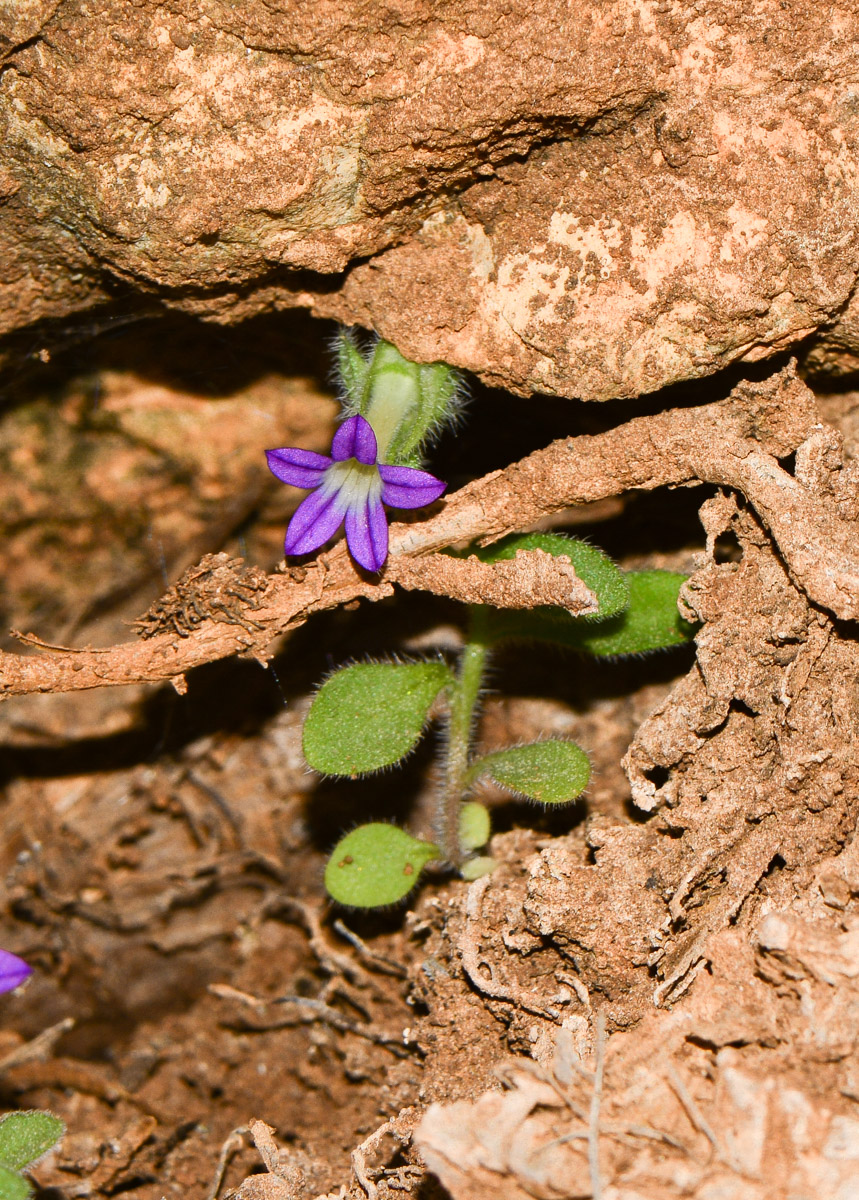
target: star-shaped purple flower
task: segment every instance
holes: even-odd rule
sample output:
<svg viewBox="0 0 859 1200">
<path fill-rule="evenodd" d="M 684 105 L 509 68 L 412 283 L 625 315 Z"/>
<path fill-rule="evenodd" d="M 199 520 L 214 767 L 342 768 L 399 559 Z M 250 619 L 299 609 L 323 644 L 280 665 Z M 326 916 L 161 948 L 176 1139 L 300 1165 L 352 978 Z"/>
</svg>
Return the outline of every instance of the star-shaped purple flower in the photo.
<svg viewBox="0 0 859 1200">
<path fill-rule="evenodd" d="M 14 990 L 32 974 L 32 969 L 24 960 L 8 951 L 0 949 L 0 993 Z"/>
<path fill-rule="evenodd" d="M 388 528 L 384 504 L 397 508 L 420 508 L 436 500 L 448 485 L 420 469 L 378 462 L 377 440 L 371 424 L 361 415 L 352 415 L 340 426 L 333 439 L 330 457 L 298 448 L 283 448 L 265 451 L 269 468 L 278 479 L 290 485 L 313 490 L 299 505 L 286 531 L 285 555 L 304 555 L 316 550 L 333 536 L 344 522 L 348 547 L 356 562 L 368 571 L 375 572 L 383 566 L 388 554 Z"/>
</svg>

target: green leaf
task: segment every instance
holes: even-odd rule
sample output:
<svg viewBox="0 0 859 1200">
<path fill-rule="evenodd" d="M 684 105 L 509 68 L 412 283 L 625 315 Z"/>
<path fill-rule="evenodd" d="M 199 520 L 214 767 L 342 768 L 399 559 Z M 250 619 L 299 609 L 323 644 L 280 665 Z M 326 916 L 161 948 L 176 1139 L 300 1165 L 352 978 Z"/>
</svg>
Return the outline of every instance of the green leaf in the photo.
<svg viewBox="0 0 859 1200">
<path fill-rule="evenodd" d="M 492 872 L 498 865 L 498 860 L 488 856 L 477 856 L 466 861 L 460 869 L 460 874 L 463 879 L 470 882 Z"/>
<path fill-rule="evenodd" d="M 587 784 L 590 774 L 590 765 L 586 754 L 574 743 L 555 739 L 491 753 L 474 763 L 469 773 L 470 780 L 486 773 L 499 785 L 543 804 L 567 803 L 575 799 Z"/>
<path fill-rule="evenodd" d="M 488 842 L 491 831 L 491 821 L 488 809 L 483 805 L 477 802 L 470 801 L 463 804 L 460 811 L 459 830 L 459 840 L 462 850 L 468 852 L 483 846 Z"/>
<path fill-rule="evenodd" d="M 679 590 L 688 577 L 683 574 L 657 570 L 629 572 L 630 602 L 625 612 L 611 621 L 580 628 L 577 648 L 595 656 L 610 657 L 644 653 L 686 643 L 693 637 L 695 627 L 680 616 L 677 605 Z"/>
<path fill-rule="evenodd" d="M 552 642 L 586 654 L 602 657 L 615 657 L 649 652 L 687 643 L 694 635 L 695 627 L 681 617 L 677 608 L 678 593 L 687 576 L 678 573 L 654 570 L 625 573 L 629 589 L 629 604 L 625 611 L 608 620 L 577 619 L 553 609 L 536 609 L 530 612 L 521 612 L 486 609 L 491 619 L 491 636 Z"/>
<path fill-rule="evenodd" d="M 568 555 L 579 578 L 598 596 L 599 612 L 588 617 L 573 617 L 562 609 L 542 608 L 527 612 L 491 610 L 493 632 L 496 625 L 502 637 L 529 637 L 528 633 L 517 632 L 521 628 L 527 630 L 530 617 L 536 616 L 539 624 L 552 619 L 565 623 L 607 619 L 623 611 L 629 602 L 629 588 L 626 576 L 604 551 L 583 541 L 560 534 L 544 533 L 515 534 L 490 546 L 472 551 L 483 561 L 490 562 L 513 559 L 518 551 L 540 549 L 555 556 Z"/>
<path fill-rule="evenodd" d="M 54 1146 L 65 1132 L 64 1122 L 49 1112 L 34 1110 L 8 1113 L 0 1121 L 0 1165 L 15 1171 L 21 1169 L 34 1162 Z"/>
<path fill-rule="evenodd" d="M 351 331 L 343 329 L 338 336 L 336 347 L 338 369 L 346 397 L 347 406 L 350 411 L 361 412 L 364 399 L 369 368 L 369 364 Z"/>
<path fill-rule="evenodd" d="M 411 663 L 361 663 L 343 668 L 330 677 L 317 693 L 304 724 L 303 747 L 306 760 L 315 770 L 328 775 L 351 776 L 366 774 L 396 763 L 412 750 L 420 738 L 433 702 L 440 691 L 452 681 L 454 675 L 446 665 L 438 661 Z"/>
<path fill-rule="evenodd" d="M 325 886 L 334 900 L 351 907 L 372 908 L 396 903 L 407 895 L 415 885 L 422 869 L 428 861 L 442 857 L 439 848 L 433 844 L 417 839 L 398 827 L 385 823 L 371 823 L 359 827 L 342 838 L 333 851 L 325 870 Z"/>
<path fill-rule="evenodd" d="M 20 1174 L 0 1164 L 0 1200 L 26 1200 L 32 1193 L 33 1189 L 31 1184 Z"/>
</svg>

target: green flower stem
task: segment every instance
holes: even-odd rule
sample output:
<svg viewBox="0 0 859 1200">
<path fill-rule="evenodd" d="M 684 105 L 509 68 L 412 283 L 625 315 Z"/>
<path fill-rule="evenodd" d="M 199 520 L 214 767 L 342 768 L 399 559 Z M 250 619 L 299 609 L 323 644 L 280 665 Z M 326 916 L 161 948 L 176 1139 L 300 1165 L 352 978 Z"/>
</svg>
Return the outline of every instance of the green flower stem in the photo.
<svg viewBox="0 0 859 1200">
<path fill-rule="evenodd" d="M 489 640 L 484 624 L 484 614 L 482 608 L 474 607 L 470 609 L 468 635 L 462 651 L 455 680 L 450 690 L 450 706 L 447 734 L 447 748 L 444 770 L 442 800 L 440 808 L 440 839 L 445 858 L 454 867 L 459 867 L 465 858 L 459 836 L 461 807 L 466 793 L 470 761 L 471 740 L 478 701 L 489 653 Z"/>
</svg>

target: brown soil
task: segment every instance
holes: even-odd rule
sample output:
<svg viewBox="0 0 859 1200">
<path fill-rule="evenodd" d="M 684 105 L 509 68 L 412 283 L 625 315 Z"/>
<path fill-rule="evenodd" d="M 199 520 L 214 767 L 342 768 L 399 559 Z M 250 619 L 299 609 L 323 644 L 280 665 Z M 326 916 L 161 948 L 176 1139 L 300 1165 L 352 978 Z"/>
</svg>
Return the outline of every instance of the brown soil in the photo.
<svg viewBox="0 0 859 1200">
<path fill-rule="evenodd" d="M 186 692 L 144 685 L 10 699 L 0 712 L 4 777 L 0 942 L 37 968 L 24 993 L 2 999 L 0 1106 L 52 1108 L 70 1127 L 58 1151 L 35 1171 L 45 1195 L 163 1197 L 299 1200 L 317 1196 L 472 1200 L 601 1196 L 606 1200 L 851 1198 L 859 1187 L 859 860 L 851 844 L 859 789 L 851 740 L 857 724 L 855 627 L 809 599 L 793 541 L 780 542 L 754 506 L 709 486 L 629 493 L 556 516 L 625 562 L 695 571 L 684 600 L 702 625 L 696 647 L 648 660 L 585 667 L 550 650 L 508 651 L 496 660 L 480 735 L 492 747 L 548 732 L 576 738 L 592 756 L 593 778 L 585 803 L 550 815 L 492 793 L 499 870 L 471 885 L 436 877 L 403 908 L 375 915 L 338 911 L 327 903 L 320 878 L 327 848 L 360 816 L 425 823 L 431 786 L 429 747 L 399 771 L 363 783 L 319 782 L 304 768 L 300 724 L 314 685 L 334 663 L 368 653 L 456 647 L 462 610 L 444 598 L 401 592 L 368 606 L 319 614 L 280 643 L 269 666 L 236 657 L 189 672 Z M 22 372 L 3 412 L 3 623 L 55 643 L 106 647 L 131 638 L 129 625 L 203 555 L 221 552 L 272 571 L 294 494 L 269 481 L 260 450 L 275 443 L 325 448 L 335 414 L 317 327 L 299 320 L 212 331 L 177 318 L 85 344 L 34 378 Z M 538 408 L 477 388 L 465 430 L 441 443 L 433 465 L 457 485 L 568 434 L 596 434 L 629 418 L 627 406 L 548 401 Z M 835 524 L 855 521 L 848 473 L 858 449 L 855 393 L 818 398 L 829 432 L 811 431 L 784 473 Z M 751 412 L 811 402 L 799 381 L 758 368 L 757 380 L 735 390 Z M 701 393 L 657 397 L 652 410 L 727 396 L 737 377 Z M 846 436 L 843 467 L 834 427 Z"/>
</svg>

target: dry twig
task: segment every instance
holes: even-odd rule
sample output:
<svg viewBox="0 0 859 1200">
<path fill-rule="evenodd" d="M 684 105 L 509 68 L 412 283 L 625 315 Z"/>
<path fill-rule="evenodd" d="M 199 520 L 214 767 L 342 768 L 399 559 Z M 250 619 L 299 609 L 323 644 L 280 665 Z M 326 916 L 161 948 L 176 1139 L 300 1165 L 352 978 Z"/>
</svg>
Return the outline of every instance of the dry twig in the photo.
<svg viewBox="0 0 859 1200">
<path fill-rule="evenodd" d="M 44 1061 L 51 1055 L 58 1040 L 75 1026 L 75 1018 L 67 1017 L 44 1030 L 33 1038 L 17 1047 L 0 1060 L 0 1075 L 24 1063 L 32 1061 Z"/>
<path fill-rule="evenodd" d="M 340 1032 L 347 1032 L 387 1049 L 397 1057 L 405 1057 L 409 1052 L 401 1036 L 383 1034 L 350 1020 L 323 1000 L 292 995 L 281 996 L 269 1001 L 238 990 L 229 985 L 213 983 L 209 985 L 208 991 L 219 998 L 249 1011 L 253 1017 L 238 1015 L 223 1024 L 249 1032 L 261 1032 L 310 1024 L 325 1023 Z"/>
<path fill-rule="evenodd" d="M 348 928 L 342 920 L 338 919 L 333 922 L 333 929 L 354 947 L 363 961 L 367 963 L 370 970 L 405 980 L 408 976 L 408 970 L 404 965 L 382 956 L 373 951 L 356 933 Z"/>
<path fill-rule="evenodd" d="M 244 1137 L 248 1131 L 247 1126 L 241 1126 L 231 1131 L 222 1144 L 213 1178 L 206 1196 L 206 1200 L 217 1200 L 227 1167 L 231 1157 L 244 1145 Z"/>
<path fill-rule="evenodd" d="M 378 1200 L 379 1193 L 375 1183 L 370 1177 L 366 1157 L 369 1152 L 376 1151 L 387 1134 L 393 1134 L 404 1146 L 410 1140 L 417 1117 L 417 1110 L 413 1107 L 408 1107 L 401 1110 L 396 1117 L 391 1118 L 382 1124 L 352 1151 L 351 1158 L 352 1169 L 356 1180 L 365 1192 L 368 1200 Z"/>
<path fill-rule="evenodd" d="M 594 1038 L 595 1044 L 594 1081 L 589 1115 L 588 1138 L 588 1159 L 592 1196 L 592 1200 L 602 1200 L 602 1185 L 599 1158 L 600 1114 L 604 1076 L 605 1036 L 605 1016 L 601 1011 L 596 1017 Z"/>
<path fill-rule="evenodd" d="M 725 1160 L 717 1137 L 712 1128 L 706 1120 L 675 1068 L 671 1065 L 668 1069 L 668 1079 L 670 1084 L 694 1128 L 705 1136 L 719 1160 Z"/>
</svg>

